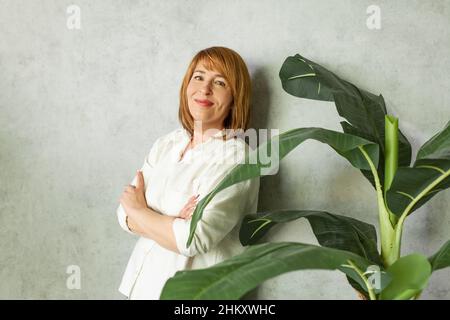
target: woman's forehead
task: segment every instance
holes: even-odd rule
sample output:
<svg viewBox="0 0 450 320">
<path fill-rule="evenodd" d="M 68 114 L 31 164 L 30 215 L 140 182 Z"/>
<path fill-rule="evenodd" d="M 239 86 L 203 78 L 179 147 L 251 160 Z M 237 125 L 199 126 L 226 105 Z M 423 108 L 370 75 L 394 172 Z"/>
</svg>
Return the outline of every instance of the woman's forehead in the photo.
<svg viewBox="0 0 450 320">
<path fill-rule="evenodd" d="M 210 60 L 204 61 L 206 60 L 202 60 L 198 61 L 194 69 L 194 73 L 196 71 L 209 71 L 215 73 L 219 76 L 224 76 L 220 71 L 221 68 L 214 63 L 215 62 Z"/>
</svg>

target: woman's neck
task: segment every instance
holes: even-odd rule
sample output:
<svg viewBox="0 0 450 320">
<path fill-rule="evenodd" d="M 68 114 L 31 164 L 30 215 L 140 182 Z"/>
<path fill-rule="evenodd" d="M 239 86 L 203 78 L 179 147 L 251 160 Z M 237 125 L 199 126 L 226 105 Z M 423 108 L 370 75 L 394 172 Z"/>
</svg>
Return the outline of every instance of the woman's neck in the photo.
<svg viewBox="0 0 450 320">
<path fill-rule="evenodd" d="M 215 127 L 210 128 L 198 127 L 196 128 L 194 125 L 193 139 L 191 139 L 191 147 L 195 147 L 195 146 L 204 142 L 210 138 L 212 136 L 224 129 L 223 127 L 219 129 L 220 128 L 213 128 Z"/>
</svg>

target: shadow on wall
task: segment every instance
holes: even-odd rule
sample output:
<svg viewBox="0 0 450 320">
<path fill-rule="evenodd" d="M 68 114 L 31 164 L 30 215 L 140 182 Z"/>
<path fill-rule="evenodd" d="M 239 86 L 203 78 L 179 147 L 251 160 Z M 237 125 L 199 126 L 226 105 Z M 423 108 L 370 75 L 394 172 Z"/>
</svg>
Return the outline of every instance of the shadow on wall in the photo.
<svg viewBox="0 0 450 320">
<path fill-rule="evenodd" d="M 263 67 L 260 67 L 254 72 L 252 82 L 253 80 L 253 104 L 251 126 L 258 130 L 261 129 L 268 129 L 269 120 L 268 118 L 271 105 L 271 92 L 268 85 L 271 78 Z M 273 204 L 277 198 L 276 190 L 281 190 L 282 181 L 281 180 L 280 168 L 279 172 L 275 175 L 262 177 L 260 181 L 260 190 L 258 206 L 258 212 L 261 211 L 278 208 Z"/>
<path fill-rule="evenodd" d="M 268 129 L 269 119 L 269 111 L 271 107 L 271 92 L 268 84 L 269 84 L 271 78 L 263 67 L 258 67 L 252 76 L 252 84 L 253 88 L 252 99 L 252 110 L 250 126 L 258 131 L 260 129 Z M 260 181 L 260 186 L 258 206 L 257 211 L 260 212 L 277 208 L 277 201 L 274 200 L 278 198 L 277 190 L 281 190 L 282 183 L 281 179 L 281 167 L 276 175 L 262 177 Z M 255 300 L 259 298 L 257 287 L 242 297 L 241 300 Z"/>
</svg>

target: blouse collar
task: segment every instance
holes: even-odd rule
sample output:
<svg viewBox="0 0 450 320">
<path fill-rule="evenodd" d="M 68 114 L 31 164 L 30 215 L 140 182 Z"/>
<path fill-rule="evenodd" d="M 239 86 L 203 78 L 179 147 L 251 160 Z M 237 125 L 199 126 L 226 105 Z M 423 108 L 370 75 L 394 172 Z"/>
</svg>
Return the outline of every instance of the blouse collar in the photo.
<svg viewBox="0 0 450 320">
<path fill-rule="evenodd" d="M 227 129 L 223 128 L 225 129 L 223 129 L 212 135 L 205 141 L 204 142 L 208 141 L 212 138 L 215 139 L 223 138 L 225 136 L 227 136 Z M 191 137 L 190 133 L 186 130 L 187 129 L 182 128 L 184 134 L 187 139 L 190 139 Z M 229 128 L 228 137 L 229 138 L 236 136 L 236 132 L 230 129 Z"/>
</svg>

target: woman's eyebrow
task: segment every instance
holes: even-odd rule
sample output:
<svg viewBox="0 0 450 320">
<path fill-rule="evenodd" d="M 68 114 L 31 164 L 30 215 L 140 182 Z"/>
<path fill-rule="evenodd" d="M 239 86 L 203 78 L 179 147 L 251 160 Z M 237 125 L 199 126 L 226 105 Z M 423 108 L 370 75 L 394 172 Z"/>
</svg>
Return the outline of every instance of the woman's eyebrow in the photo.
<svg viewBox="0 0 450 320">
<path fill-rule="evenodd" d="M 194 73 L 197 72 L 204 74 L 207 72 L 200 70 L 195 70 Z M 224 78 L 224 76 L 220 74 L 214 74 L 214 76 L 216 76 Z"/>
</svg>

